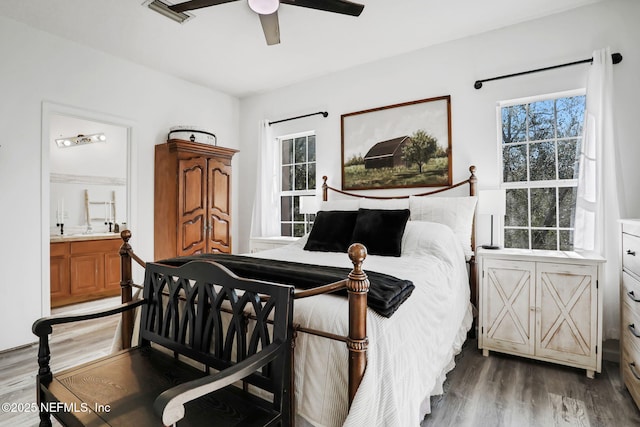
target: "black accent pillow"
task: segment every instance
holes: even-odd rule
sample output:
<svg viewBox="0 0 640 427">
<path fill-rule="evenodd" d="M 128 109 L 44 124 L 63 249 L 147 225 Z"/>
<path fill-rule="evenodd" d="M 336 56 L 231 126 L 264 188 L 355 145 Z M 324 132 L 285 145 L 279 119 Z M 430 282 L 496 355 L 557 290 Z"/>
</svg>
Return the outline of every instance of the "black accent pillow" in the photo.
<svg viewBox="0 0 640 427">
<path fill-rule="evenodd" d="M 347 252 L 351 239 L 358 214 L 358 211 L 319 211 L 317 214 L 307 241 L 303 250 L 313 251 L 332 252 Z"/>
<path fill-rule="evenodd" d="M 399 257 L 401 254 L 402 239 L 407 222 L 410 216 L 410 209 L 393 210 L 365 209 L 361 208 L 358 212 L 355 226 L 351 240 L 351 243 L 361 243 L 367 248 L 367 252 L 373 255 L 394 256 Z"/>
</svg>

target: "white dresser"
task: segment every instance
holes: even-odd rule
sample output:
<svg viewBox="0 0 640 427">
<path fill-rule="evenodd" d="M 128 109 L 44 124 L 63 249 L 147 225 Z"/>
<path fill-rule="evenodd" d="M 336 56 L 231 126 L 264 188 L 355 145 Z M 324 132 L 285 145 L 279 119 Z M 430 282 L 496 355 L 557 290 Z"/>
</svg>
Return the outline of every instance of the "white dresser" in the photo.
<svg viewBox="0 0 640 427">
<path fill-rule="evenodd" d="M 621 220 L 622 239 L 621 237 L 622 260 L 621 283 L 621 300 L 620 304 L 621 310 L 621 370 L 624 383 L 636 403 L 640 408 L 640 220 Z"/>
<path fill-rule="evenodd" d="M 480 248 L 477 252 L 480 283 L 479 298 L 479 347 L 487 357 L 491 350 L 585 369 L 588 377 L 593 378 L 595 372 L 601 372 L 602 350 L 602 291 L 599 284 L 604 258 L 598 255 L 568 252 L 509 249 L 488 250 Z"/>
</svg>

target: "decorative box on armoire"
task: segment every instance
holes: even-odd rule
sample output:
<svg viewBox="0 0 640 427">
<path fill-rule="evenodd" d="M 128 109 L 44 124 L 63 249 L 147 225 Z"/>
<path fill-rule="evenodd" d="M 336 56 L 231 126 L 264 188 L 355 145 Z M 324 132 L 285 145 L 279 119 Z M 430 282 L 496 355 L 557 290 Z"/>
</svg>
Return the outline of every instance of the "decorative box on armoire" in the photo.
<svg viewBox="0 0 640 427">
<path fill-rule="evenodd" d="M 158 260 L 176 256 L 218 252 L 231 253 L 231 158 L 238 151 L 233 149 L 177 139 L 169 139 L 167 143 L 156 145 L 155 149 L 154 214 L 154 258 Z"/>
</svg>

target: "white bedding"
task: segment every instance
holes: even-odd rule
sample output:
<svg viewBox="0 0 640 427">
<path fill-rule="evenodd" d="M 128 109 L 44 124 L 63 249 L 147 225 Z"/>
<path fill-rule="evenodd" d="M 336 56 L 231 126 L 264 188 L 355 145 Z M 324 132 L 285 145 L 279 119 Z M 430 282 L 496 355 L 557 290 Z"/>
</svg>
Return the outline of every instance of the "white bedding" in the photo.
<svg viewBox="0 0 640 427">
<path fill-rule="evenodd" d="M 369 348 L 366 372 L 349 412 L 347 400 L 347 370 L 348 352 L 344 343 L 302 333 L 298 334 L 295 353 L 296 402 L 298 415 L 314 426 L 418 426 L 429 409 L 429 395 L 440 393 L 445 375 L 453 366 L 453 357 L 460 349 L 472 321 L 467 270 L 462 246 L 450 228 L 441 224 L 419 221 L 408 221 L 404 234 L 401 257 L 368 256 L 363 265 L 365 271 L 376 271 L 413 281 L 415 288 L 412 294 L 390 318 L 385 318 L 368 309 L 367 328 Z M 346 336 L 348 332 L 348 305 L 344 296 L 322 295 L 295 301 L 294 323 Z M 257 257 L 332 266 L 352 267 L 347 254 L 304 251 L 305 237 L 295 243 L 281 248 L 252 254 Z"/>
</svg>

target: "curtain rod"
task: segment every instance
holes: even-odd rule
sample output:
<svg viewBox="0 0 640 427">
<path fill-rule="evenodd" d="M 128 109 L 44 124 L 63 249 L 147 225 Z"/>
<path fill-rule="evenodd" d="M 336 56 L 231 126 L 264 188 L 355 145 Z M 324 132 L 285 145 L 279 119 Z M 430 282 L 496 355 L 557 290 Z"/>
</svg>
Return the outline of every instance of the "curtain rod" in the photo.
<svg viewBox="0 0 640 427">
<path fill-rule="evenodd" d="M 299 116 L 283 119 L 267 123 L 271 126 L 273 124 L 284 122 L 288 121 L 307 117 L 320 114 L 324 117 L 326 118 L 328 116 L 328 112 L 324 111 L 326 112 L 318 112 Z"/>
<path fill-rule="evenodd" d="M 558 68 L 580 64 L 593 62 L 593 58 L 589 58 L 583 60 L 552 66 L 516 73 L 490 78 L 482 80 L 477 80 L 474 84 L 475 89 L 479 89 L 482 88 L 484 82 L 508 78 L 532 73 L 536 72 L 545 71 Z M 617 64 L 622 61 L 623 57 L 620 53 L 612 53 L 612 58 L 613 64 Z"/>
</svg>

